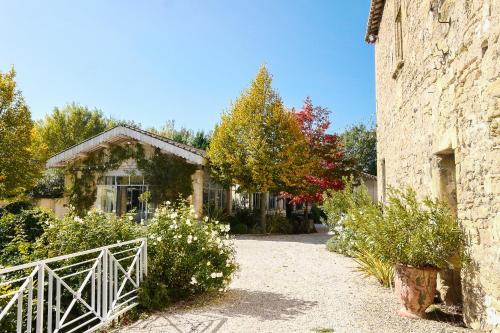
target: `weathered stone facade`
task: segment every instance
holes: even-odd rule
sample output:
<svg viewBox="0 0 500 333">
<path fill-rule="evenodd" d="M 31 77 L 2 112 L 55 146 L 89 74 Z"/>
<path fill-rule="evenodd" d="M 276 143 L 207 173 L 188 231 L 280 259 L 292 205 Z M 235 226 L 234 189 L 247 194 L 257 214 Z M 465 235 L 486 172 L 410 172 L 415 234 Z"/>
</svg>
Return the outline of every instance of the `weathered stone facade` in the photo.
<svg viewBox="0 0 500 333">
<path fill-rule="evenodd" d="M 456 208 L 456 213 L 466 235 L 466 244 L 471 260 L 462 270 L 462 284 L 464 319 L 467 325 L 476 329 L 500 331 L 500 39 L 500 0 L 373 0 L 367 40 L 375 44 L 376 70 L 376 91 L 378 152 L 378 194 L 385 199 L 385 187 L 411 185 L 422 195 L 432 195 L 443 198 Z M 398 10 L 401 14 L 403 61 L 396 58 L 396 27 Z"/>
</svg>

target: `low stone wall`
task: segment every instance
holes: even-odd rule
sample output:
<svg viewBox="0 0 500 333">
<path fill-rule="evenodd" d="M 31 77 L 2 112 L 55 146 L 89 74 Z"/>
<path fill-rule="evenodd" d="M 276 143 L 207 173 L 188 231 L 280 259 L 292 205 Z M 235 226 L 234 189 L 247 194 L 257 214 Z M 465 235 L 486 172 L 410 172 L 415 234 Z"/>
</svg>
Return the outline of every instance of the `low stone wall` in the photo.
<svg viewBox="0 0 500 333">
<path fill-rule="evenodd" d="M 67 203 L 67 199 L 65 198 L 42 198 L 34 201 L 34 204 L 39 207 L 48 209 L 53 210 L 57 218 L 62 218 L 68 211 Z"/>
</svg>

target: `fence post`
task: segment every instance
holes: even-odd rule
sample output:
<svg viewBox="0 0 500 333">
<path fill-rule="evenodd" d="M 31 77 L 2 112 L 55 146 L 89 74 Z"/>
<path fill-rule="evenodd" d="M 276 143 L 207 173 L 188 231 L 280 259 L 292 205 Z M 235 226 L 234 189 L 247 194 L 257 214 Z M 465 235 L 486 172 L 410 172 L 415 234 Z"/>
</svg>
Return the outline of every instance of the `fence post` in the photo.
<svg viewBox="0 0 500 333">
<path fill-rule="evenodd" d="M 147 238 L 144 238 L 143 249 L 143 261 L 144 259 L 143 266 L 143 271 L 145 276 L 147 276 L 148 270 L 148 264 L 147 247 Z"/>
<path fill-rule="evenodd" d="M 103 259 L 102 280 L 102 316 L 105 321 L 107 318 L 107 314 L 108 310 L 107 306 L 108 292 L 108 253 L 107 249 L 103 249 Z"/>
<path fill-rule="evenodd" d="M 43 329 L 43 324 L 44 302 L 44 289 L 45 285 L 44 278 L 44 271 L 45 273 L 44 262 L 39 265 L 37 283 L 37 305 L 36 328 L 36 333 L 42 333 Z"/>
</svg>

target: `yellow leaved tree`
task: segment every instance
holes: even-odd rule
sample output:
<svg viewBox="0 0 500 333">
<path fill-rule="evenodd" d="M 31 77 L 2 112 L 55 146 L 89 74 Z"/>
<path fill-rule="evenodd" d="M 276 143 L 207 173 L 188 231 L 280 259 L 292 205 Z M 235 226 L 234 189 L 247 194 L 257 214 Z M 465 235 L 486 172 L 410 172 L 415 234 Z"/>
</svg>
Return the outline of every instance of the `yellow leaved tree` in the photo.
<svg viewBox="0 0 500 333">
<path fill-rule="evenodd" d="M 228 185 L 238 184 L 243 191 L 256 192 L 281 191 L 291 186 L 307 173 L 309 166 L 308 151 L 304 137 L 292 113 L 286 110 L 278 93 L 271 87 L 272 77 L 265 66 L 262 66 L 249 88 L 245 89 L 231 106 L 229 110 L 223 113 L 221 121 L 216 127 L 208 151 L 208 155 L 213 175 L 220 181 Z M 260 224 L 262 233 L 266 231 L 266 196 L 261 195 L 260 210 Z"/>
</svg>

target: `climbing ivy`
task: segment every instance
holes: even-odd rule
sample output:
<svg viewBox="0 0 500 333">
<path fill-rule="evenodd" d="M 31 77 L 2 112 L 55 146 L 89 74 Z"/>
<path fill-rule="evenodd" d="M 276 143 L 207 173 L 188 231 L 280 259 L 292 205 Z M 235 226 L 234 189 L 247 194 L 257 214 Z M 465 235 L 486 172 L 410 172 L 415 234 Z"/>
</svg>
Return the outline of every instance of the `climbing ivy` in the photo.
<svg viewBox="0 0 500 333">
<path fill-rule="evenodd" d="M 153 201 L 160 202 L 176 199 L 180 196 L 185 198 L 191 194 L 192 190 L 191 176 L 196 169 L 195 165 L 187 163 L 185 159 L 175 155 L 162 153 L 160 149 L 156 148 L 152 157 L 147 159 L 141 144 L 137 143 L 135 145 L 129 144 L 125 146 L 116 145 L 107 150 L 102 150 L 90 153 L 85 158 L 70 165 L 66 169 L 66 173 L 70 176 L 71 184 L 67 191 L 69 202 L 80 216 L 90 209 L 96 200 L 98 179 L 102 177 L 106 171 L 114 170 L 120 167 L 123 162 L 129 159 L 135 159 L 139 170 L 142 172 L 146 183 L 150 184 L 150 189 Z"/>
<path fill-rule="evenodd" d="M 176 200 L 180 197 L 187 198 L 192 192 L 192 186 L 191 177 L 196 169 L 195 165 L 187 163 L 184 158 L 170 154 L 164 154 L 157 148 L 150 159 L 146 159 L 138 160 L 138 166 L 142 173 L 147 184 L 151 184 L 150 189 L 153 201 L 158 202 L 172 201 Z"/>
</svg>

